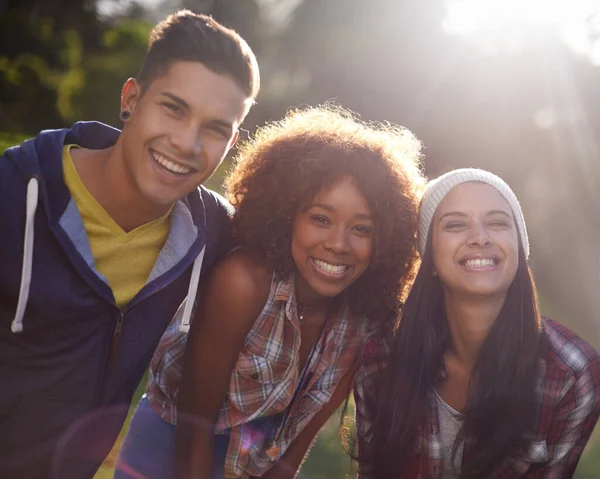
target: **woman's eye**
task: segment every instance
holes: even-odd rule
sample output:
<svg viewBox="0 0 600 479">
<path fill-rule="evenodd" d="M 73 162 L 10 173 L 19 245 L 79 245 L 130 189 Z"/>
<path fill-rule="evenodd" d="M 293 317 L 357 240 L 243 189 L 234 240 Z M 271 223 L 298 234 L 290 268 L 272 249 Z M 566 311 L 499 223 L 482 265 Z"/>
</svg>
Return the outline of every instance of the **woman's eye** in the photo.
<svg viewBox="0 0 600 479">
<path fill-rule="evenodd" d="M 465 224 L 461 222 L 450 222 L 445 225 L 445 229 L 448 230 L 455 230 L 460 229 L 465 227 Z"/>
<path fill-rule="evenodd" d="M 363 225 L 358 225 L 354 227 L 354 230 L 363 235 L 368 235 L 372 233 L 373 229 L 372 227 Z"/>
<path fill-rule="evenodd" d="M 324 224 L 329 224 L 329 219 L 326 217 L 322 215 L 312 215 L 311 218 L 314 221 Z"/>
<path fill-rule="evenodd" d="M 508 227 L 508 223 L 504 221 L 500 220 L 496 220 L 489 223 L 490 227 L 497 228 L 504 228 Z"/>
</svg>

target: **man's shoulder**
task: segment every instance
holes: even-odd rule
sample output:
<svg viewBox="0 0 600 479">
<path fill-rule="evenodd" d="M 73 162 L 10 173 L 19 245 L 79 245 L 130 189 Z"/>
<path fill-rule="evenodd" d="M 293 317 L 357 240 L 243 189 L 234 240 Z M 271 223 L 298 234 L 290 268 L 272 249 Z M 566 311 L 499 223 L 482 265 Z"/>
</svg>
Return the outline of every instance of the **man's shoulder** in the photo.
<svg viewBox="0 0 600 479">
<path fill-rule="evenodd" d="M 116 143 L 121 131 L 109 125 L 95 121 L 79 121 L 72 125 L 72 127 L 65 131 L 65 137 L 63 141 L 64 144 L 76 144 L 84 148 L 93 149 L 104 149 L 112 146 Z"/>
<path fill-rule="evenodd" d="M 213 209 L 217 212 L 224 214 L 228 217 L 232 216 L 234 211 L 232 206 L 227 199 L 220 194 L 202 185 L 199 188 L 200 193 L 206 209 Z"/>
<path fill-rule="evenodd" d="M 217 261 L 223 257 L 233 246 L 233 231 L 231 218 L 233 213 L 233 208 L 225 198 L 216 192 L 209 189 L 201 185 L 198 190 L 204 212 L 205 223 L 207 236 L 206 242 L 208 250 L 215 252 L 213 260 Z M 192 214 L 198 214 L 198 212 Z"/>
<path fill-rule="evenodd" d="M 121 131 L 99 122 L 88 121 L 74 123 L 71 128 L 51 129 L 41 130 L 36 136 L 26 140 L 22 143 L 7 149 L 3 152 L 2 159 L 10 159 L 10 162 L 1 162 L 5 168 L 11 162 L 26 177 L 36 175 L 46 176 L 49 170 L 58 169 L 62 171 L 62 151 L 65 144 L 76 144 L 87 149 L 101 149 L 114 145 Z"/>
</svg>

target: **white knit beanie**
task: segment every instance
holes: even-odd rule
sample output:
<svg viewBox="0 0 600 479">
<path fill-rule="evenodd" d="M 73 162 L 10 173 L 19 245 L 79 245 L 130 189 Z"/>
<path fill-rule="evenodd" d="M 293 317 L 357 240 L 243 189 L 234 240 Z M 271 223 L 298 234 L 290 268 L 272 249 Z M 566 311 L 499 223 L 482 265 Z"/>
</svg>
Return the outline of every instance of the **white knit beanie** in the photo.
<svg viewBox="0 0 600 479">
<path fill-rule="evenodd" d="M 506 182 L 496 175 L 484 170 L 471 168 L 453 170 L 429 182 L 423 196 L 420 207 L 418 237 L 418 249 L 422 257 L 426 248 L 430 227 L 435 213 L 439 205 L 448 193 L 457 185 L 468 182 L 483 182 L 495 188 L 508 202 L 512 211 L 526 257 L 529 258 L 529 242 L 524 218 L 521 207 L 515 194 Z"/>
</svg>

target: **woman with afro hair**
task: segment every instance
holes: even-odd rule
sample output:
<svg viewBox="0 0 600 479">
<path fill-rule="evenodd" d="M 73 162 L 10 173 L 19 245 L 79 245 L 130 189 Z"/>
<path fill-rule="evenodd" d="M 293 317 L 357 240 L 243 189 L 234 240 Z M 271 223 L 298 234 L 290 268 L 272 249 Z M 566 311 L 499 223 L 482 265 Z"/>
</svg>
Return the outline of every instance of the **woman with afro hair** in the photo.
<svg viewBox="0 0 600 479">
<path fill-rule="evenodd" d="M 177 316 L 162 339 L 153 360 L 146 395 L 135 414 L 121 454 L 116 477 L 176 478 L 293 478 L 317 432 L 350 393 L 364 337 L 395 320 L 414 273 L 417 259 L 415 240 L 417 210 L 424 181 L 420 166 L 420 143 L 406 128 L 366 123 L 339 107 L 326 106 L 292 111 L 282 120 L 260 128 L 252 140 L 242 145 L 224 186 L 234 208 L 233 223 L 238 247 L 214 268 L 202 288 L 202 295 L 189 334 L 181 331 Z"/>
</svg>

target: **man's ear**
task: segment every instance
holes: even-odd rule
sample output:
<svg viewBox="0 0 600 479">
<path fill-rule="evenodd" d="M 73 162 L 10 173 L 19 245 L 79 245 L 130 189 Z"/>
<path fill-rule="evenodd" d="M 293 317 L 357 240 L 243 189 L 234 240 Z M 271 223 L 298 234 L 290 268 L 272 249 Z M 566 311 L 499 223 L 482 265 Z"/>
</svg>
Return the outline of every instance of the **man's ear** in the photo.
<svg viewBox="0 0 600 479">
<path fill-rule="evenodd" d="M 142 90 L 141 86 L 138 81 L 134 78 L 129 78 L 124 84 L 122 89 L 121 98 L 121 111 L 128 111 L 132 114 L 138 101 L 142 94 Z"/>
</svg>

